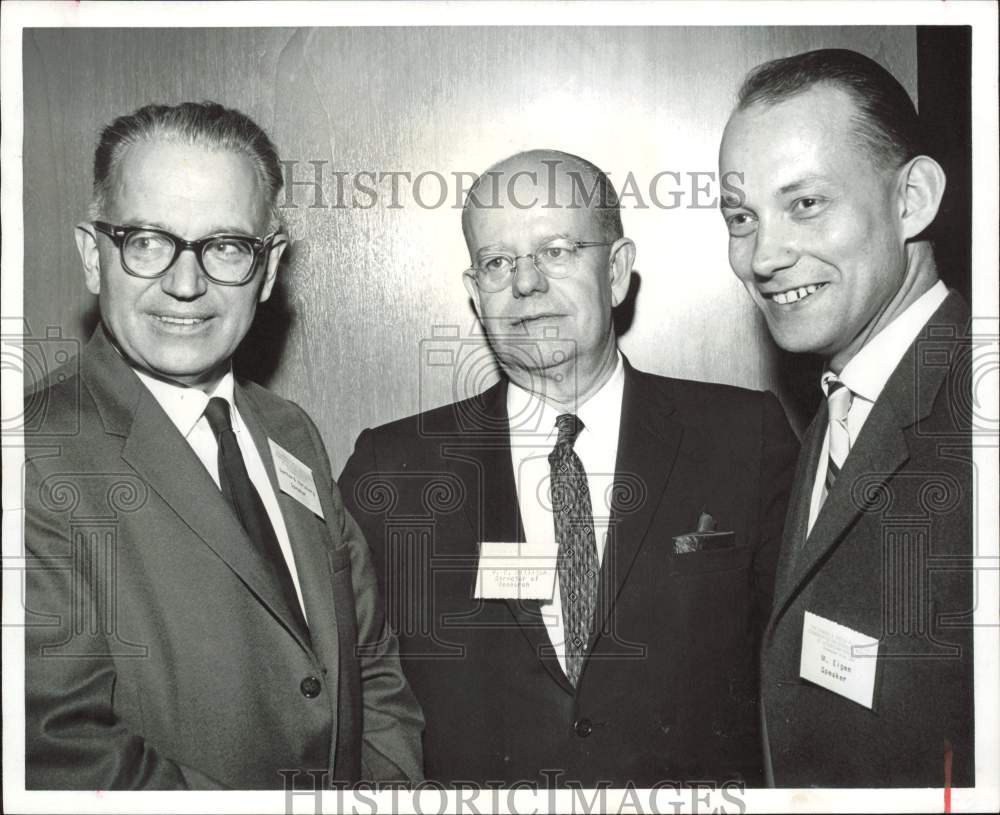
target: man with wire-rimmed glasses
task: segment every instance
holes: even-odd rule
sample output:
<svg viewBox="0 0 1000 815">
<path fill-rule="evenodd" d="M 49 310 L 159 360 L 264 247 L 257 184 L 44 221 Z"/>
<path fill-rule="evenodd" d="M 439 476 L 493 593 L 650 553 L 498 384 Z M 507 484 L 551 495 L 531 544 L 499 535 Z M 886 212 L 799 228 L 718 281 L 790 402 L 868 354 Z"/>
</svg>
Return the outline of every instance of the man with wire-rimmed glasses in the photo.
<svg viewBox="0 0 1000 815">
<path fill-rule="evenodd" d="M 43 395 L 47 413 L 40 429 L 26 437 L 26 786 L 30 789 L 320 789 L 338 782 L 419 780 L 421 713 L 400 671 L 394 638 L 387 632 L 365 540 L 342 506 L 322 441 L 302 409 L 233 374 L 231 358 L 249 330 L 257 305 L 270 297 L 286 241 L 274 204 L 283 182 L 276 150 L 265 133 L 246 115 L 211 102 L 143 107 L 105 127 L 95 154 L 91 216 L 75 230 L 87 288 L 99 298 L 101 322 L 81 356 L 78 375 L 59 376 Z"/>
<path fill-rule="evenodd" d="M 400 638 L 402 666 L 425 712 L 425 771 L 427 778 L 452 783 L 614 786 L 762 780 L 756 716 L 755 642 L 770 601 L 774 560 L 797 444 L 777 400 L 770 394 L 659 377 L 636 370 L 619 351 L 612 313 L 628 296 L 636 247 L 624 234 L 617 195 L 607 175 L 586 159 L 549 149 L 512 155 L 483 174 L 470 190 L 461 220 L 471 261 L 462 278 L 503 376 L 498 384 L 475 397 L 362 433 L 339 483 L 350 511 L 366 534 L 388 601 L 386 614 Z"/>
</svg>

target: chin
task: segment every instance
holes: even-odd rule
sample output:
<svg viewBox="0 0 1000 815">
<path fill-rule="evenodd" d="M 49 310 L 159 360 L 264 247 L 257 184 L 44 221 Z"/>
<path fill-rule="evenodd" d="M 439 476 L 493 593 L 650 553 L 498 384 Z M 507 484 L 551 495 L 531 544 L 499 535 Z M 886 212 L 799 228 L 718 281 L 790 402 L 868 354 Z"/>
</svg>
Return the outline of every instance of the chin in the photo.
<svg viewBox="0 0 1000 815">
<path fill-rule="evenodd" d="M 774 342 L 783 350 L 792 353 L 802 353 L 815 354 L 822 353 L 829 345 L 828 341 L 824 338 L 814 336 L 801 332 L 784 330 L 768 326 Z"/>
<path fill-rule="evenodd" d="M 210 377 L 211 372 L 218 366 L 200 364 L 196 361 L 187 360 L 182 362 L 177 360 L 162 360 L 155 369 L 163 375 L 185 384 L 193 384 Z"/>
</svg>

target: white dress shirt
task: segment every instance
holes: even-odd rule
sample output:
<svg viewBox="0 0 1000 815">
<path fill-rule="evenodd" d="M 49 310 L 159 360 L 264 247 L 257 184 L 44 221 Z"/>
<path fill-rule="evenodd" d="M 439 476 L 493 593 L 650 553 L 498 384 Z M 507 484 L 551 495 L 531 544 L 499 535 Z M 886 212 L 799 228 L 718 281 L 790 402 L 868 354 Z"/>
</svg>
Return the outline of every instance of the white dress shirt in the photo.
<svg viewBox="0 0 1000 815">
<path fill-rule="evenodd" d="M 948 296 L 948 288 L 939 280 L 932 288 L 910 305 L 907 309 L 863 346 L 841 371 L 839 379 L 854 393 L 847 421 L 848 431 L 852 446 L 891 375 L 930 318 Z M 821 507 L 829 453 L 829 435 L 825 433 L 812 492 L 807 535 L 811 530 Z"/>
<path fill-rule="evenodd" d="M 260 496 L 275 532 L 282 553 L 289 570 L 304 617 L 305 609 L 291 546 L 276 495 L 259 452 L 234 403 L 234 378 L 231 370 L 207 393 L 199 389 L 155 378 L 137 369 L 133 368 L 141 380 L 191 447 L 218 487 L 220 483 L 218 468 L 218 443 L 204 413 L 211 397 L 222 397 L 229 403 L 231 422 L 250 479 Z"/>
<path fill-rule="evenodd" d="M 548 457 L 554 448 L 558 435 L 555 421 L 558 416 L 569 411 L 556 408 L 537 396 L 522 389 L 512 382 L 508 386 L 507 402 L 511 456 L 519 507 L 526 540 L 533 550 L 549 553 L 554 564 L 557 548 L 549 491 L 550 469 Z M 603 562 L 610 516 L 610 501 L 616 463 L 624 383 L 624 367 L 619 353 L 612 377 L 575 412 L 584 425 L 573 447 L 586 471 L 592 508 L 598 561 Z M 559 587 L 556 578 L 552 601 L 541 603 L 542 615 L 559 663 L 565 672 L 564 632 Z"/>
</svg>

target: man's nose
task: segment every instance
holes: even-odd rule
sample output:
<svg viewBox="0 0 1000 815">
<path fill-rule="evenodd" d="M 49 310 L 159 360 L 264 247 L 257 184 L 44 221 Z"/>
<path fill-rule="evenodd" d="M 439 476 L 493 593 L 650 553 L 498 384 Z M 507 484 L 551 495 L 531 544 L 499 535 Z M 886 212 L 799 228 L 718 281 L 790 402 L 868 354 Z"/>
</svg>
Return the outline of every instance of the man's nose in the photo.
<svg viewBox="0 0 1000 815">
<path fill-rule="evenodd" d="M 176 260 L 161 279 L 161 287 L 164 292 L 179 300 L 190 300 L 202 296 L 207 290 L 208 282 L 206 277 L 201 271 L 198 259 L 193 250 L 185 249 L 179 255 Z"/>
<path fill-rule="evenodd" d="M 782 269 L 793 266 L 799 257 L 794 238 L 790 232 L 791 226 L 780 221 L 764 221 L 763 219 L 759 222 L 755 237 L 754 249 L 751 261 L 752 272 L 758 277 L 769 278 Z"/>
<path fill-rule="evenodd" d="M 515 259 L 514 266 L 514 275 L 512 283 L 512 289 L 515 297 L 528 296 L 536 292 L 545 292 L 549 288 L 546 276 L 539 271 L 532 256 L 522 256 Z"/>
</svg>

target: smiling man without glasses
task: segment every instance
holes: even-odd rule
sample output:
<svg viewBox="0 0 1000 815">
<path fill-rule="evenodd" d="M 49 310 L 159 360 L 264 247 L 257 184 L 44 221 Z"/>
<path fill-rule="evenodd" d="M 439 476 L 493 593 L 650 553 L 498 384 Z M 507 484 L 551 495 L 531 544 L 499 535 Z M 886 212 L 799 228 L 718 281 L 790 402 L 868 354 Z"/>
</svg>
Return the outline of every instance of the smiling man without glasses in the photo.
<svg viewBox="0 0 1000 815">
<path fill-rule="evenodd" d="M 778 538 L 797 444 L 777 400 L 770 394 L 660 377 L 636 370 L 619 351 L 612 318 L 629 289 L 636 246 L 624 234 L 617 196 L 606 174 L 582 158 L 548 149 L 514 155 L 484 172 L 470 192 L 461 220 L 472 265 L 461 276 L 503 375 L 500 382 L 475 397 L 362 433 L 340 480 L 346 502 L 370 541 L 393 627 L 400 635 L 402 664 L 428 719 L 424 739 L 426 777 L 450 783 L 649 786 L 663 782 L 762 780 L 755 708 L 755 643 L 769 603 Z M 512 582 L 491 577 L 490 561 L 510 550 L 521 555 Z"/>
<path fill-rule="evenodd" d="M 361 779 L 415 781 L 420 775 L 420 712 L 400 671 L 394 638 L 387 632 L 364 539 L 341 503 L 320 436 L 303 410 L 252 383 L 234 378 L 230 360 L 250 327 L 257 305 L 271 295 L 286 240 L 273 205 L 283 184 L 277 154 L 266 134 L 244 114 L 208 102 L 147 107 L 113 121 L 103 132 L 95 155 L 92 217 L 76 228 L 86 285 L 98 298 L 101 322 L 79 360 L 79 376 L 68 372 L 41 396 L 47 410 L 40 430 L 26 434 L 26 786 L 31 789 L 184 789 L 318 787 Z"/>
<path fill-rule="evenodd" d="M 827 398 L 805 435 L 785 529 L 772 610 L 762 649 L 762 716 L 769 781 L 779 786 L 964 786 L 973 784 L 972 556 L 968 305 L 941 282 L 927 230 L 935 219 L 946 182 L 940 165 L 924 153 L 917 114 L 905 89 L 879 64 L 852 51 L 823 49 L 764 64 L 747 76 L 721 142 L 720 172 L 740 174 L 743 194 L 723 202 L 732 268 L 762 312 L 777 344 L 790 351 L 820 354 L 827 364 L 820 383 Z"/>
</svg>

